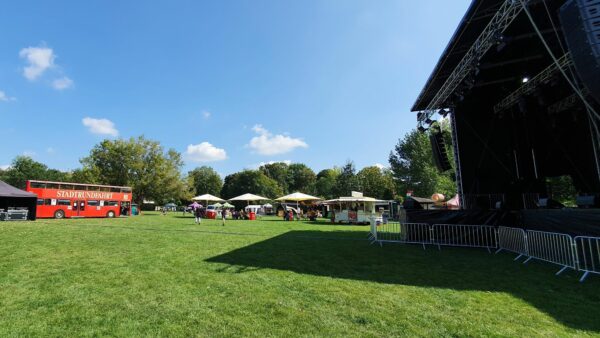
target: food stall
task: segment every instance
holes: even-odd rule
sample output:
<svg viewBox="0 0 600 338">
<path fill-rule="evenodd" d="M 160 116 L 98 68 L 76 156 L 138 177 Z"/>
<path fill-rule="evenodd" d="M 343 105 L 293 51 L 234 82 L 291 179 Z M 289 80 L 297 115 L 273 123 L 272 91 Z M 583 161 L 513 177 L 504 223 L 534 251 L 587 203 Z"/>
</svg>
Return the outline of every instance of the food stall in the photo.
<svg viewBox="0 0 600 338">
<path fill-rule="evenodd" d="M 376 219 L 376 222 L 381 223 L 383 220 L 381 214 L 377 213 L 376 208 L 376 203 L 385 202 L 374 198 L 362 196 L 362 193 L 353 192 L 353 196 L 349 197 L 340 197 L 335 199 L 324 201 L 323 204 L 328 206 L 331 215 L 332 222 L 354 224 L 369 224 L 373 215 Z"/>
</svg>

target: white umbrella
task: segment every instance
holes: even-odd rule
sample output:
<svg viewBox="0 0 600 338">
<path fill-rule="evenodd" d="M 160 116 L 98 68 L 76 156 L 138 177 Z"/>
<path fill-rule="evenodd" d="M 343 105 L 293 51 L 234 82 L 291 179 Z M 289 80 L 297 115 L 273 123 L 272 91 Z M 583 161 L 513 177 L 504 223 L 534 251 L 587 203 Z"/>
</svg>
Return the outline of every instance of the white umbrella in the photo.
<svg viewBox="0 0 600 338">
<path fill-rule="evenodd" d="M 321 198 L 313 196 L 298 192 L 296 192 L 291 194 L 277 198 L 276 200 L 281 201 L 294 201 L 298 202 L 300 201 L 321 200 Z"/>
<path fill-rule="evenodd" d="M 314 201 L 321 200 L 321 198 L 309 195 L 300 192 L 296 192 L 291 194 L 289 194 L 278 198 L 275 200 L 282 201 L 295 201 L 297 206 L 296 210 L 297 209 L 299 208 L 299 202 L 302 201 Z"/>
<path fill-rule="evenodd" d="M 199 201 L 207 201 L 224 202 L 225 200 L 210 194 L 205 194 L 203 195 L 197 196 L 192 198 L 192 200 Z"/>
<path fill-rule="evenodd" d="M 204 201 L 206 202 L 205 206 L 206 205 L 210 204 L 208 203 L 209 201 L 218 202 L 224 202 L 225 200 L 210 194 L 205 194 L 203 195 L 197 196 L 192 198 L 193 201 Z"/>
<path fill-rule="evenodd" d="M 270 200 L 269 198 L 263 197 L 258 195 L 247 193 L 242 195 L 229 199 L 229 201 L 247 201 L 249 205 L 249 201 L 253 201 Z"/>
</svg>

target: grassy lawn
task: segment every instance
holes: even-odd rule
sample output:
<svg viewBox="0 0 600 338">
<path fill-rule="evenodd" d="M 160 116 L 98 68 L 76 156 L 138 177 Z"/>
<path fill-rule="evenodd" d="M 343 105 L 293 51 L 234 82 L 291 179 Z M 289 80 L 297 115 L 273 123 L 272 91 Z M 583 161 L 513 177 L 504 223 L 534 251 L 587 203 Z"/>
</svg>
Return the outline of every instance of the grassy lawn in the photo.
<svg viewBox="0 0 600 338">
<path fill-rule="evenodd" d="M 577 283 L 578 274 L 570 272 L 555 278 L 557 267 L 537 261 L 524 265 L 512 261 L 511 254 L 488 254 L 485 250 L 445 248 L 440 251 L 432 247 L 424 251 L 420 246 L 370 246 L 366 240 L 368 228 L 264 219 L 259 221 L 229 221 L 223 228 L 218 220 L 195 225 L 192 218 L 175 214 L 164 216 L 149 213 L 143 216 L 121 219 L 42 220 L 26 223 L 0 222 L 0 336 L 260 336 L 573 336 L 600 335 L 600 276 L 590 276 L 585 283 Z"/>
</svg>

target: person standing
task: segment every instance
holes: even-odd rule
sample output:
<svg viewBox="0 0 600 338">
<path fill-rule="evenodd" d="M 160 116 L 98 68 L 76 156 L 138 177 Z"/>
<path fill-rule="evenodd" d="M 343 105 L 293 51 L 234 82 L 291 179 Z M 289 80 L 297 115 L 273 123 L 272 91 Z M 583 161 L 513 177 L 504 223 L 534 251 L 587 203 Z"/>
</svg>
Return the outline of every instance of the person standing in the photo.
<svg viewBox="0 0 600 338">
<path fill-rule="evenodd" d="M 222 209 L 221 215 L 222 221 L 222 226 L 225 226 L 226 215 L 227 213 L 227 209 Z"/>
<path fill-rule="evenodd" d="M 195 222 L 196 224 L 200 224 L 201 222 L 201 218 L 202 214 L 200 206 L 193 209 L 193 210 L 195 217 Z"/>
</svg>

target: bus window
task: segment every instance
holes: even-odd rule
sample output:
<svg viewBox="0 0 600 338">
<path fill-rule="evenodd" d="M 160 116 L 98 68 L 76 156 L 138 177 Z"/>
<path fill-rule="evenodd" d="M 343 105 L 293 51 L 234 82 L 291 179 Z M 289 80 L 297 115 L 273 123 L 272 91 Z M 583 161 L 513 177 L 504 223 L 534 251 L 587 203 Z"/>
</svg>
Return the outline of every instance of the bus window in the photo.
<svg viewBox="0 0 600 338">
<path fill-rule="evenodd" d="M 42 199 L 37 199 L 37 205 L 44 205 L 44 200 Z"/>
<path fill-rule="evenodd" d="M 99 205 L 99 201 L 97 200 L 88 200 L 87 202 L 88 206 L 97 206 Z"/>
<path fill-rule="evenodd" d="M 43 204 L 46 205 L 51 205 L 51 199 L 45 199 Z"/>
<path fill-rule="evenodd" d="M 110 192 L 110 188 L 108 187 L 101 187 L 100 191 L 105 192 Z"/>
<path fill-rule="evenodd" d="M 131 188 L 122 188 L 121 191 L 123 193 L 131 193 Z"/>
<path fill-rule="evenodd" d="M 64 205 L 69 206 L 70 204 L 70 200 L 59 199 L 58 201 L 57 199 L 57 205 Z"/>
<path fill-rule="evenodd" d="M 117 201 L 107 201 L 106 204 L 108 206 L 115 207 L 113 206 L 118 206 L 119 202 Z"/>
<path fill-rule="evenodd" d="M 110 188 L 110 192 L 117 193 L 119 193 L 121 189 L 120 188 L 112 187 Z"/>
<path fill-rule="evenodd" d="M 73 190 L 74 188 L 74 186 L 69 184 L 61 184 L 60 187 L 60 189 L 67 190 Z"/>
<path fill-rule="evenodd" d="M 36 182 L 30 182 L 30 187 L 33 188 L 46 188 L 46 183 Z"/>
<path fill-rule="evenodd" d="M 59 189 L 59 184 L 53 183 L 46 183 L 46 188 L 49 189 Z"/>
</svg>

